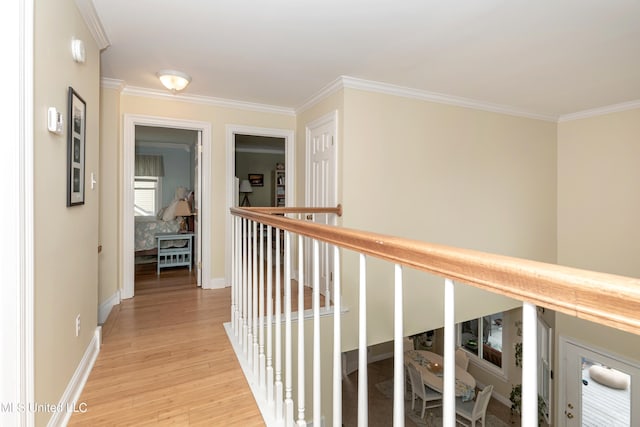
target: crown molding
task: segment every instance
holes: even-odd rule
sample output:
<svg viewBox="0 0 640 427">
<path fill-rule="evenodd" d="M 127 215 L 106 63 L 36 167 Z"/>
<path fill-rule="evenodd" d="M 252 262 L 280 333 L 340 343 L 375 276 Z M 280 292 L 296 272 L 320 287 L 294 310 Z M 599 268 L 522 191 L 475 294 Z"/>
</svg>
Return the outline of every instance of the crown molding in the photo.
<svg viewBox="0 0 640 427">
<path fill-rule="evenodd" d="M 90 0 L 75 0 L 76 5 L 96 43 L 100 51 L 103 50 L 110 46 L 110 42 L 106 33 L 98 16 L 92 1 Z"/>
<path fill-rule="evenodd" d="M 119 93 L 123 90 L 125 86 L 125 82 L 123 80 L 107 78 L 102 78 L 101 81 L 101 87 L 109 89 L 113 89 L 118 91 Z"/>
<path fill-rule="evenodd" d="M 348 88 L 368 91 L 431 102 L 456 106 L 514 116 L 546 121 L 557 122 L 557 116 L 536 113 L 518 109 L 509 106 L 484 102 L 472 99 L 433 92 L 384 83 L 355 78 L 347 76 L 341 77 L 343 87 Z"/>
<path fill-rule="evenodd" d="M 305 101 L 302 105 L 295 109 L 295 113 L 299 114 L 309 109 L 338 91 L 342 90 L 345 86 L 344 82 L 345 76 L 340 76 Z"/>
<path fill-rule="evenodd" d="M 295 112 L 292 108 L 276 106 L 265 104 L 254 103 L 220 98 L 196 95 L 173 94 L 165 91 L 125 85 L 122 91 L 123 94 L 158 99 L 171 100 L 199 104 L 258 112 L 295 116 Z"/>
<path fill-rule="evenodd" d="M 640 99 L 622 103 L 591 109 L 563 115 L 558 118 L 558 122 L 565 122 L 598 116 L 640 108 Z"/>
</svg>

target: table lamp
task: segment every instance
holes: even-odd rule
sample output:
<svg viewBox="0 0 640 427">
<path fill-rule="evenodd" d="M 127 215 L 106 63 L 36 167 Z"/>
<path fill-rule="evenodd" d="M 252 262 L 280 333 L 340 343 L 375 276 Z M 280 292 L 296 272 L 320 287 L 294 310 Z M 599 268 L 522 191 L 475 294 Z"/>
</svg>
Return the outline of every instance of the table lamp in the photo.
<svg viewBox="0 0 640 427">
<path fill-rule="evenodd" d="M 191 211 L 188 202 L 184 200 L 179 200 L 176 206 L 175 213 L 176 217 L 182 217 L 180 224 L 180 232 L 184 232 L 188 231 L 188 229 L 185 216 L 191 216 Z"/>
<path fill-rule="evenodd" d="M 251 206 L 248 196 L 248 194 L 253 192 L 251 191 L 253 191 L 249 180 L 242 180 L 240 184 L 239 192 L 243 194 L 243 198 L 241 203 L 240 206 Z"/>
</svg>

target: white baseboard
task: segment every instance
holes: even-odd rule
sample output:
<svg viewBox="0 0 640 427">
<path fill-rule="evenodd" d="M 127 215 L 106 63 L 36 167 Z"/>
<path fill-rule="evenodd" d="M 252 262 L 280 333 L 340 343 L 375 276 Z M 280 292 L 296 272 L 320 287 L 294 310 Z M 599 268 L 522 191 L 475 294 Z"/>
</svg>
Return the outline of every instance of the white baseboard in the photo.
<svg viewBox="0 0 640 427">
<path fill-rule="evenodd" d="M 79 398 L 96 359 L 100 350 L 101 336 L 101 327 L 97 325 L 94 335 L 63 394 L 57 406 L 60 410 L 55 411 L 49 421 L 46 427 L 65 427 L 74 412 L 81 412 L 87 410 L 86 403 L 78 402 Z"/>
<path fill-rule="evenodd" d="M 204 289 L 221 289 L 226 287 L 226 281 L 224 277 L 220 278 L 212 278 L 209 286 L 203 286 Z"/>
<path fill-rule="evenodd" d="M 104 324 L 113 307 L 114 306 L 120 304 L 121 300 L 120 295 L 120 290 L 117 290 L 114 294 L 99 306 L 98 315 L 98 324 Z"/>
</svg>

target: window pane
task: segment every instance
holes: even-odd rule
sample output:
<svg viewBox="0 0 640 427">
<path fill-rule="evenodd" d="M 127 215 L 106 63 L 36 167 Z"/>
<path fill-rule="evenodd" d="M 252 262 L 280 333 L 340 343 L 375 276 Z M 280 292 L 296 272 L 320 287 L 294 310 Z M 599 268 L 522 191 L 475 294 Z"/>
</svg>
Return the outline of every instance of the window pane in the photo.
<svg viewBox="0 0 640 427">
<path fill-rule="evenodd" d="M 502 313 L 497 313 L 490 316 L 486 316 L 482 319 L 483 327 L 483 340 L 482 355 L 483 359 L 488 361 L 496 366 L 501 367 L 502 357 Z"/>
<path fill-rule="evenodd" d="M 461 332 L 461 344 L 465 349 L 474 354 L 478 355 L 478 319 L 474 319 L 462 323 Z"/>
<path fill-rule="evenodd" d="M 158 193 L 157 195 L 158 182 L 156 178 L 140 178 L 136 177 L 134 184 L 134 216 L 154 216 L 158 209 Z"/>
</svg>

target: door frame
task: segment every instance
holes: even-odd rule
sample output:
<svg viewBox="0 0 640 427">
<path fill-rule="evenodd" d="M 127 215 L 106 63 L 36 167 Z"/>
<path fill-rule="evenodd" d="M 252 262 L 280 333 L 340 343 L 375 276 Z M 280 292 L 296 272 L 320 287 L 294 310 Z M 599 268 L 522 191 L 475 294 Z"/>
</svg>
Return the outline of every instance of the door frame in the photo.
<svg viewBox="0 0 640 427">
<path fill-rule="evenodd" d="M 225 287 L 231 286 L 231 241 L 232 217 L 229 210 L 234 206 L 235 194 L 235 135 L 239 134 L 246 135 L 283 138 L 285 141 L 285 169 L 286 173 L 285 204 L 286 207 L 295 206 L 295 132 L 291 129 L 265 128 L 241 125 L 226 125 L 226 152 L 227 150 L 226 176 L 225 231 Z"/>
<path fill-rule="evenodd" d="M 566 336 L 559 336 L 559 370 L 560 374 L 558 380 L 558 404 L 555 411 L 556 417 L 556 424 L 561 427 L 566 425 L 566 418 L 563 412 L 567 405 L 567 381 L 566 376 L 569 363 L 567 361 L 567 347 L 570 346 L 584 350 L 585 352 L 597 355 L 615 362 L 612 367 L 618 370 L 623 366 L 640 371 L 640 365 L 626 358 L 616 354 Z M 631 376 L 630 388 L 640 380 L 640 374 L 636 377 L 634 373 L 629 373 Z M 630 394 L 632 401 L 630 402 L 631 416 L 633 417 L 634 398 L 633 389 Z M 640 396 L 635 398 L 640 400 Z"/>
<path fill-rule="evenodd" d="M 120 298 L 125 299 L 134 297 L 135 275 L 134 253 L 135 249 L 134 238 L 134 218 L 132 213 L 134 208 L 134 184 L 135 146 L 135 126 L 146 126 L 176 128 L 202 132 L 202 149 L 201 153 L 202 175 L 200 186 L 202 212 L 198 212 L 198 220 L 202 222 L 202 232 L 200 237 L 202 244 L 202 263 L 201 267 L 202 277 L 202 289 L 211 289 L 211 273 L 210 269 L 211 259 L 211 191 L 210 187 L 211 173 L 211 124 L 206 122 L 146 115 L 125 114 L 123 130 L 124 134 L 121 210 L 120 209 L 121 235 L 120 261 L 122 266 L 121 275 L 122 289 Z"/>
</svg>

